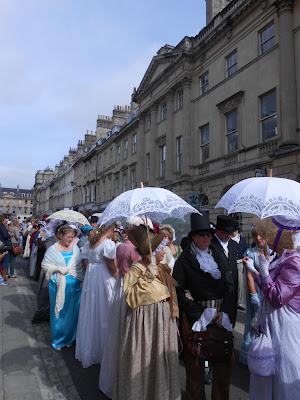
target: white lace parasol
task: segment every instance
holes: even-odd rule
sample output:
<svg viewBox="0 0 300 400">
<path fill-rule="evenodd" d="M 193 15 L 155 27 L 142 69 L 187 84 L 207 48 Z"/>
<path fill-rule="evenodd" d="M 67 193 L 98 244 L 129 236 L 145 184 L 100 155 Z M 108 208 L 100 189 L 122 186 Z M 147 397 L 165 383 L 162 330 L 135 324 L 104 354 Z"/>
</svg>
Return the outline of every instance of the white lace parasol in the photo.
<svg viewBox="0 0 300 400">
<path fill-rule="evenodd" d="M 146 187 L 144 188 L 138 188 L 123 193 L 113 200 L 107 207 L 98 221 L 102 225 L 108 224 L 120 219 L 126 219 L 133 216 L 142 216 L 146 215 L 154 221 L 160 222 L 169 217 L 185 220 L 183 218 L 188 214 L 200 212 L 194 208 L 181 198 L 172 192 L 162 188 L 150 187 Z"/>
<path fill-rule="evenodd" d="M 272 177 L 256 177 L 246 179 L 239 182 L 232 187 L 225 193 L 217 204 L 215 208 L 224 208 L 228 214 L 243 212 L 257 215 L 260 219 L 278 215 L 294 218 L 299 218 L 300 212 L 300 183 L 289 179 Z"/>
</svg>

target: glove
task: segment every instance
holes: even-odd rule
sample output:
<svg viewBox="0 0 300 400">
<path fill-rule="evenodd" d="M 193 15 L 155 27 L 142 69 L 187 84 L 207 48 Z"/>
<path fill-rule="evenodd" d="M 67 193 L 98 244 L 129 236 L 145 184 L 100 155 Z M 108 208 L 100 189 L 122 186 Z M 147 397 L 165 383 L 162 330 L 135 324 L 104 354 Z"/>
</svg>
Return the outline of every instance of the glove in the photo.
<svg viewBox="0 0 300 400">
<path fill-rule="evenodd" d="M 267 278 L 265 277 L 269 276 L 269 265 L 270 263 L 268 259 L 263 255 L 259 255 L 258 257 L 260 270 L 260 273 L 263 278 Z"/>
<path fill-rule="evenodd" d="M 249 271 L 253 273 L 258 274 L 258 272 L 255 267 L 254 264 L 254 262 L 252 258 L 246 257 L 243 259 L 243 263 Z"/>
</svg>

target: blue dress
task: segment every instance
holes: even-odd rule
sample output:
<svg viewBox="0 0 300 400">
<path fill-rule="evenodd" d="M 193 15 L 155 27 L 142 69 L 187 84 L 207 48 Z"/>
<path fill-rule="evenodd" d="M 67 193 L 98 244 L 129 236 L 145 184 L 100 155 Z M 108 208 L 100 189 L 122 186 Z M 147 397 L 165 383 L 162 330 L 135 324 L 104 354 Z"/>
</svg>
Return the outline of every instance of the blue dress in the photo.
<svg viewBox="0 0 300 400">
<path fill-rule="evenodd" d="M 51 344 L 53 348 L 62 348 L 70 345 L 75 341 L 80 304 L 81 288 L 81 282 L 72 275 L 66 275 L 65 301 L 63 309 L 60 312 L 58 317 L 56 317 L 54 311 L 55 307 L 57 287 L 56 280 L 56 274 L 54 273 L 51 277 L 49 284 L 50 312 L 50 326 Z M 61 252 L 67 266 L 73 254 L 72 250 L 67 252 Z"/>
</svg>

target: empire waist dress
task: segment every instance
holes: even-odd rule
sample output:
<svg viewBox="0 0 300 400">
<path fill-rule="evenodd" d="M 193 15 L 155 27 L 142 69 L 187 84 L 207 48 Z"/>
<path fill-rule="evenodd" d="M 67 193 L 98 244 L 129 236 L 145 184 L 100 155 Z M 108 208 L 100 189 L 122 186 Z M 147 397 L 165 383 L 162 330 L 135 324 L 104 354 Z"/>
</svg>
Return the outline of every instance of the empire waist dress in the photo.
<svg viewBox="0 0 300 400">
<path fill-rule="evenodd" d="M 50 320 L 51 342 L 52 347 L 56 349 L 69 346 L 75 341 L 80 304 L 81 288 L 81 284 L 80 280 L 69 274 L 66 275 L 65 300 L 63 309 L 60 312 L 58 317 L 56 317 L 54 312 L 57 292 L 57 275 L 55 272 L 51 277 L 49 284 L 50 312 Z M 60 251 L 65 261 L 66 267 L 73 255 L 73 251 Z"/>
</svg>

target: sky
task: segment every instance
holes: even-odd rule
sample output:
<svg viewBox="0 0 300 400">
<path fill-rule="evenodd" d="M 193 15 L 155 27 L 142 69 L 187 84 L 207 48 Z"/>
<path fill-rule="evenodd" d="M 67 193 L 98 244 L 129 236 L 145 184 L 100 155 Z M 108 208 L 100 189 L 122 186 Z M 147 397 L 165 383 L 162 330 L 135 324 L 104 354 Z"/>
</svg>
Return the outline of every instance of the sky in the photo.
<svg viewBox="0 0 300 400">
<path fill-rule="evenodd" d="M 19 184 L 22 188 L 32 188 L 36 170 L 54 166 L 67 154 L 70 147 L 76 147 L 78 140 L 82 139 L 87 130 L 95 131 L 98 114 L 111 115 L 114 105 L 130 104 L 133 88 L 138 86 L 152 58 L 163 44 L 176 45 L 185 35 L 194 36 L 205 26 L 205 0 L 109 0 L 0 0 L 0 144 L 1 148 L 0 165 L 0 185 L 8 187 L 14 187 Z"/>
</svg>

